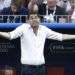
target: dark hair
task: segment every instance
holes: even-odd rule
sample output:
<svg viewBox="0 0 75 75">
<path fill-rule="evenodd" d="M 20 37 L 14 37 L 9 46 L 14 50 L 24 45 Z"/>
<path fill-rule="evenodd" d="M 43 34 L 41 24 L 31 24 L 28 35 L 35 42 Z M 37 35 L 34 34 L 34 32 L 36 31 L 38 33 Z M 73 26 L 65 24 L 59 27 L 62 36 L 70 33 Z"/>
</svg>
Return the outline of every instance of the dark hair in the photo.
<svg viewBox="0 0 75 75">
<path fill-rule="evenodd" d="M 27 18 L 28 21 L 30 16 L 30 15 L 34 15 L 36 13 L 28 13 Z"/>
<path fill-rule="evenodd" d="M 11 5 L 13 5 L 17 6 L 17 3 L 16 2 L 12 2 Z"/>
<path fill-rule="evenodd" d="M 38 13 L 38 11 L 34 11 L 32 8 L 31 10 L 29 10 L 28 14 L 27 19 L 29 19 L 30 15 L 37 14 L 37 16 L 39 16 Z"/>
</svg>

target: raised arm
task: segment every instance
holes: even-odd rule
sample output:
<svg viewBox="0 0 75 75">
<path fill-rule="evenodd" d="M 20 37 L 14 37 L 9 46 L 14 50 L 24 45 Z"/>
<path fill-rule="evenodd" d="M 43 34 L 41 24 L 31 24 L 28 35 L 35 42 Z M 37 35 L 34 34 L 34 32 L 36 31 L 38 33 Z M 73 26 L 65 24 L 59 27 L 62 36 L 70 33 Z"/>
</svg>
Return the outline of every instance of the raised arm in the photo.
<svg viewBox="0 0 75 75">
<path fill-rule="evenodd" d="M 57 32 L 54 31 L 48 28 L 46 28 L 47 36 L 48 39 L 59 40 L 57 41 L 69 40 L 75 39 L 75 35 L 69 34 L 64 34 Z"/>
<path fill-rule="evenodd" d="M 0 32 L 0 37 L 1 37 L 11 40 L 11 37 L 9 32 Z"/>
<path fill-rule="evenodd" d="M 23 32 L 22 33 L 23 29 L 25 29 L 24 25 L 22 25 L 18 27 L 17 28 L 10 32 L 0 32 L 0 37 L 2 37 L 10 40 L 15 39 L 22 36 Z"/>
<path fill-rule="evenodd" d="M 75 35 L 66 34 L 62 34 L 62 40 L 70 40 L 75 39 Z"/>
</svg>

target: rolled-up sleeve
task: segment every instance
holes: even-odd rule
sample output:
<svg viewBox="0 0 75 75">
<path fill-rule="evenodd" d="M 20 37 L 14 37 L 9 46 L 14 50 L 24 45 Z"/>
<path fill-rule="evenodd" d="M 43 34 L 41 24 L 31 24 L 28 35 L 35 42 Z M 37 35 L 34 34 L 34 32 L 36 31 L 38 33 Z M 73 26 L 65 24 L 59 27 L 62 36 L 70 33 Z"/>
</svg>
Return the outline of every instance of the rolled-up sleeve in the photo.
<svg viewBox="0 0 75 75">
<path fill-rule="evenodd" d="M 23 26 L 20 26 L 18 27 L 14 30 L 9 33 L 10 35 L 10 40 L 15 39 L 22 36 L 23 32 Z"/>
</svg>

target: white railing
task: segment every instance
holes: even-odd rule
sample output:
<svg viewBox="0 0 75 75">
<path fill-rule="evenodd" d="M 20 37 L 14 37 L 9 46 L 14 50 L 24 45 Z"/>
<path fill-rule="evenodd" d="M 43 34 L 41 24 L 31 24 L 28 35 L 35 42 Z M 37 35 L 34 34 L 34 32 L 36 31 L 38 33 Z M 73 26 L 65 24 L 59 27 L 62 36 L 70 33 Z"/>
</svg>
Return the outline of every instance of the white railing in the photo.
<svg viewBox="0 0 75 75">
<path fill-rule="evenodd" d="M 27 15 L 0 15 L 0 23 L 22 23 L 26 22 L 27 18 Z M 57 15 L 55 18 L 57 19 L 53 22 L 64 23 L 68 23 L 75 22 L 75 20 L 73 20 L 71 19 L 71 15 Z M 51 22 L 50 19 L 51 19 L 50 17 L 49 21 L 44 21 L 44 18 L 42 18 L 42 20 L 40 21 L 45 22 Z M 44 17 L 44 14 L 43 16 L 41 15 L 40 17 Z M 59 18 L 59 19 L 58 20 L 58 18 Z"/>
<path fill-rule="evenodd" d="M 0 23 L 19 23 L 26 22 L 27 15 L 0 15 Z"/>
</svg>

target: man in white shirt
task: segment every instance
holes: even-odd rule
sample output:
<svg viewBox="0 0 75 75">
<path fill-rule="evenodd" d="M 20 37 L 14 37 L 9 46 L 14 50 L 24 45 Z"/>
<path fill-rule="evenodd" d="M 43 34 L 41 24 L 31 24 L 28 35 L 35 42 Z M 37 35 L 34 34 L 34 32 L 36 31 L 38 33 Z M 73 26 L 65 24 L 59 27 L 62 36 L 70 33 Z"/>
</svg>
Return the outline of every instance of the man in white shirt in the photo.
<svg viewBox="0 0 75 75">
<path fill-rule="evenodd" d="M 75 39 L 75 35 L 62 34 L 57 32 L 53 31 L 50 29 L 42 25 L 39 25 L 40 23 L 38 16 L 35 14 L 33 14 L 29 16 L 29 18 L 28 23 L 24 24 L 20 26 L 14 30 L 10 32 L 0 32 L 0 37 L 4 37 L 11 40 L 20 37 L 21 43 L 21 57 L 22 69 L 21 73 L 22 71 L 22 75 L 46 75 L 45 72 L 45 68 L 44 63 L 45 65 L 44 52 L 44 45 L 46 37 L 48 39 L 60 40 L 59 41 L 70 39 Z"/>
</svg>

